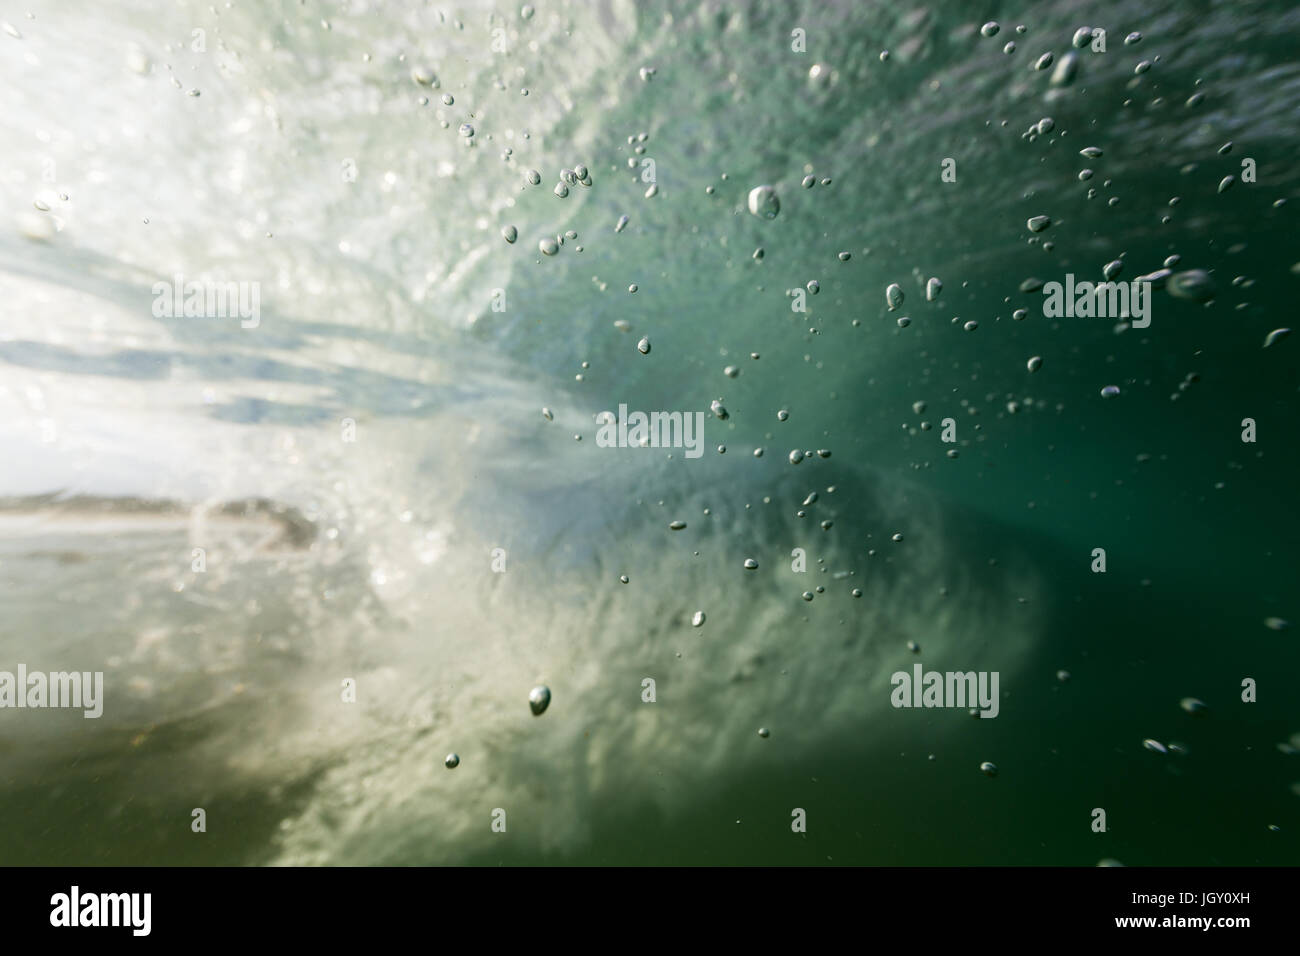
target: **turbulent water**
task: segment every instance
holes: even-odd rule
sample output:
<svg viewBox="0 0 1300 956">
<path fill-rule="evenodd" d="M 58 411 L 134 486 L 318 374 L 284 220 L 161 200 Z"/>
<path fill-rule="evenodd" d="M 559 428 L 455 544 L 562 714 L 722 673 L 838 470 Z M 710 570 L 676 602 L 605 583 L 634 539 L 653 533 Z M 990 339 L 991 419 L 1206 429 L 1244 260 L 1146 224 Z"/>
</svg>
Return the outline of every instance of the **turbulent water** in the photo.
<svg viewBox="0 0 1300 956">
<path fill-rule="evenodd" d="M 1300 850 L 1296 619 L 1298 338 L 1268 334 L 1296 323 L 1300 11 L 1286 3 L 1070 4 L 687 2 L 373 3 L 32 2 L 0 16 L 0 294 L 0 670 L 104 672 L 104 712 L 0 708 L 0 860 L 7 863 L 361 864 L 524 863 L 1287 864 Z M 1050 317 L 1040 283 L 1149 276 L 1173 257 L 1143 329 L 1115 317 Z M 999 673 L 998 717 L 891 705 L 891 674 L 925 670 Z M 701 456 L 682 448 L 605 447 L 600 427 L 618 409 L 705 414 Z M 194 282 L 256 289 L 256 310 L 168 314 L 158 290 Z M 780 200 L 773 219 L 750 211 L 759 185 Z M 527 703 L 539 683 L 554 695 L 541 717 Z"/>
</svg>

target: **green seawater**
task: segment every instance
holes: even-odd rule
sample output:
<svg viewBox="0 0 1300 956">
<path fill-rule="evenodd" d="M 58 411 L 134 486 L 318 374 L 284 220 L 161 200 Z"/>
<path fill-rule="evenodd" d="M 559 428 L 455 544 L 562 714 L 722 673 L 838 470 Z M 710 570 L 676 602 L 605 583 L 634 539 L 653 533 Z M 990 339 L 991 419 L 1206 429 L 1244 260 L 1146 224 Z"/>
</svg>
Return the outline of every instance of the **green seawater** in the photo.
<svg viewBox="0 0 1300 956">
<path fill-rule="evenodd" d="M 0 863 L 13 864 L 346 865 L 1291 865 L 1300 860 L 1300 666 L 1296 498 L 1300 336 L 1265 337 L 1296 324 L 1300 7 L 1282 2 L 1071 4 L 684 2 L 455 3 L 76 3 L 6 14 L 22 38 L 1 33 L 0 190 L 0 435 L 0 669 L 104 672 L 104 714 L 0 707 Z M 1204 272 L 1207 292 L 1180 296 L 1186 275 L 1155 282 L 1145 329 L 1116 316 L 1046 316 L 1040 283 L 1141 278 L 1174 257 L 1171 273 Z M 892 674 L 922 670 L 999 673 L 998 716 L 891 704 Z M 601 447 L 598 415 L 619 409 L 705 414 L 702 450 Z M 155 284 L 185 280 L 258 283 L 259 319 L 157 314 Z M 776 218 L 751 215 L 746 197 L 762 184 L 780 196 Z M 554 692 L 545 715 L 528 712 L 535 684 Z M 593 182 L 552 190 L 579 163 Z"/>
</svg>

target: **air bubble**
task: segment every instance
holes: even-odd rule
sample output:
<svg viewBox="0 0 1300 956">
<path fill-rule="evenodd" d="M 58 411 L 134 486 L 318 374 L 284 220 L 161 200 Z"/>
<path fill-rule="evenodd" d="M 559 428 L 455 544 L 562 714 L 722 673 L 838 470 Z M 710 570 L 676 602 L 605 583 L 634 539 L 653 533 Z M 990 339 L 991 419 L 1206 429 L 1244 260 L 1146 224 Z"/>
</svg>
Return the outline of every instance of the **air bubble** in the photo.
<svg viewBox="0 0 1300 956">
<path fill-rule="evenodd" d="M 760 185 L 751 190 L 748 196 L 748 207 L 750 212 L 757 217 L 767 219 L 773 219 L 779 214 L 780 208 L 779 199 L 774 188 L 769 185 Z"/>
<path fill-rule="evenodd" d="M 549 706 L 551 701 L 551 692 L 549 688 L 544 685 L 538 685 L 531 690 L 528 697 L 530 709 L 534 716 L 539 716 L 544 713 Z"/>
</svg>

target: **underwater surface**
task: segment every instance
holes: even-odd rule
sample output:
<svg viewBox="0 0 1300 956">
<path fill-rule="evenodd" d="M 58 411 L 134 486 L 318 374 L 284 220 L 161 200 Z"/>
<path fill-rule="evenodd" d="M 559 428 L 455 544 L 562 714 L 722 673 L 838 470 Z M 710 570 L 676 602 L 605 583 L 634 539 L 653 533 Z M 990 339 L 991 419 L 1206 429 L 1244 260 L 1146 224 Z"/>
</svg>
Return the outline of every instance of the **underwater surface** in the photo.
<svg viewBox="0 0 1300 956">
<path fill-rule="evenodd" d="M 1300 336 L 1290 336 L 1300 284 L 1300 6 L 1281 2 L 551 2 L 27 0 L 0 15 L 0 820 L 0 864 L 1290 865 L 1300 861 L 1300 653 L 1298 642 Z M 81 706 L 53 706 L 56 683 L 31 673 L 83 675 Z"/>
</svg>

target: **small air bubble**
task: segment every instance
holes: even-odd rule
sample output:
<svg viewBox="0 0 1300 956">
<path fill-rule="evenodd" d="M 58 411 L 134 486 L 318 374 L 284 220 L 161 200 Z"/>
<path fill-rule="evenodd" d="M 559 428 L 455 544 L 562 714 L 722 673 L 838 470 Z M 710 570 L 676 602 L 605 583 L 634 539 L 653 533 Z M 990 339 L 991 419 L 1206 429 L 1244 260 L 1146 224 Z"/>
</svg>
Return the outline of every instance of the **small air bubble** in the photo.
<svg viewBox="0 0 1300 956">
<path fill-rule="evenodd" d="M 544 685 L 538 685 L 531 690 L 528 697 L 530 709 L 535 717 L 542 715 L 549 706 L 551 699 L 551 692 L 549 688 Z"/>
<path fill-rule="evenodd" d="M 774 188 L 769 185 L 760 185 L 751 190 L 748 196 L 748 207 L 751 214 L 763 219 L 774 219 L 780 212 L 780 202 Z"/>
</svg>

